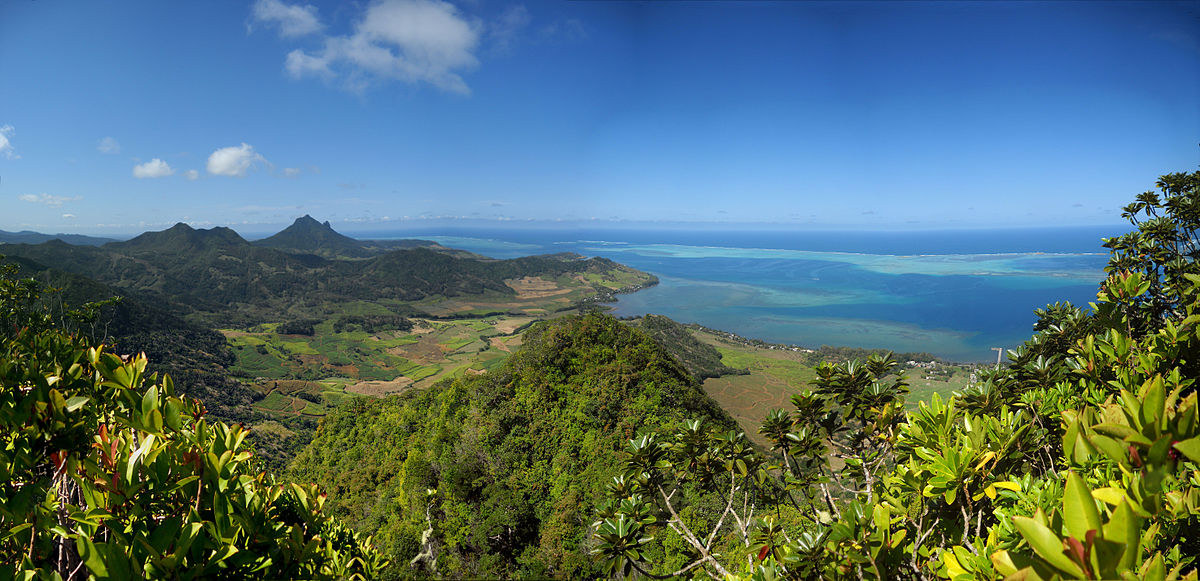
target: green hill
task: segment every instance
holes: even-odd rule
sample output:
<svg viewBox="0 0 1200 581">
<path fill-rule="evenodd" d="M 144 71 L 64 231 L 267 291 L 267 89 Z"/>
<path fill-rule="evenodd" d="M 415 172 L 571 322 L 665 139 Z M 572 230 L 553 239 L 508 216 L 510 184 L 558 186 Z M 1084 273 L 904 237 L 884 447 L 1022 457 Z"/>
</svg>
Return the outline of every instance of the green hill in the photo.
<svg viewBox="0 0 1200 581">
<path fill-rule="evenodd" d="M 97 246 L 116 241 L 111 238 L 97 237 L 75 234 L 47 234 L 31 231 L 11 232 L 0 230 L 0 243 L 26 243 L 35 244 L 57 239 L 69 244 Z"/>
<path fill-rule="evenodd" d="M 439 575 L 454 578 L 566 577 L 588 578 L 600 575 L 588 553 L 587 539 L 592 507 L 602 498 L 605 484 L 618 470 L 617 454 L 639 430 L 671 428 L 684 418 L 702 418 L 730 429 L 736 424 L 703 392 L 688 372 L 646 334 L 603 314 L 566 317 L 534 327 L 525 334 L 523 347 L 499 369 L 484 376 L 468 376 L 384 400 L 356 400 L 326 417 L 314 440 L 292 465 L 291 478 L 321 483 L 330 495 L 327 507 L 365 534 L 372 534 L 402 568 L 396 575 L 407 578 L 417 573 L 403 565 L 430 547 L 438 554 Z"/>
<path fill-rule="evenodd" d="M 360 240 L 346 236 L 335 231 L 328 221 L 322 223 L 308 215 L 296 219 L 293 224 L 276 234 L 264 239 L 253 241 L 253 245 L 296 253 L 314 254 L 326 258 L 354 259 L 375 256 L 396 250 L 419 248 L 428 248 L 457 257 L 486 258 L 469 252 L 445 247 L 433 241 L 416 239 L 382 240 Z"/>
<path fill-rule="evenodd" d="M 698 381 L 734 374 L 745 375 L 748 371 L 729 367 L 722 363 L 722 354 L 713 346 L 700 341 L 691 334 L 684 325 L 662 315 L 648 314 L 634 323 L 675 356 L 683 367 L 689 371 Z"/>
<path fill-rule="evenodd" d="M 315 254 L 328 258 L 344 257 L 359 258 L 370 256 L 372 252 L 366 249 L 363 243 L 334 231 L 328 221 L 321 223 L 307 214 L 295 220 L 293 224 L 275 235 L 253 242 L 254 245 L 282 250 Z"/>
<path fill-rule="evenodd" d="M 184 223 L 163 231 L 145 233 L 129 241 L 110 243 L 100 247 L 69 245 L 57 240 L 39 244 L 0 244 L 0 254 L 19 256 L 109 285 L 127 295 L 166 305 L 166 309 L 210 326 L 239 326 L 326 314 L 327 304 L 355 301 L 407 302 L 490 293 L 495 296 L 515 296 L 518 292 L 505 281 L 525 277 L 559 277 L 572 274 L 603 273 L 624 268 L 603 258 L 585 259 L 576 255 L 551 255 L 502 260 L 476 258 L 425 247 L 396 250 L 362 260 L 341 260 L 253 245 L 228 228 L 194 229 Z"/>
<path fill-rule="evenodd" d="M 227 369 L 236 359 L 221 333 L 189 322 L 149 302 L 126 296 L 117 302 L 103 307 L 92 325 L 79 331 L 98 343 L 102 341 L 112 346 L 113 351 L 126 355 L 145 353 L 151 361 L 150 371 L 170 373 L 181 393 L 203 400 L 213 414 L 225 420 L 250 422 L 258 417 L 249 404 L 261 397 L 251 389 L 228 376 Z M 5 261 L 17 264 L 21 277 L 33 277 L 48 288 L 58 289 L 57 293 L 45 297 L 55 304 L 80 305 L 93 301 L 102 301 L 123 294 L 113 288 L 82 276 L 57 270 L 28 259 L 10 258 Z"/>
</svg>

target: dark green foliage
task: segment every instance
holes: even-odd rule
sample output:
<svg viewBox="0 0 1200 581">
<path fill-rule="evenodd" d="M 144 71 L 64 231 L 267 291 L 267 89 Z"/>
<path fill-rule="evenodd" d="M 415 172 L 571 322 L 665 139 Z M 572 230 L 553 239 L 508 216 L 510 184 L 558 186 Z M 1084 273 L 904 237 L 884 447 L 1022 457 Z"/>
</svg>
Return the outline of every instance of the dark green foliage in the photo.
<svg viewBox="0 0 1200 581">
<path fill-rule="evenodd" d="M 250 244 L 228 228 L 199 230 L 180 224 L 162 232 L 149 232 L 131 240 L 96 247 L 70 246 L 58 240 L 36 245 L 1 245 L 0 251 L 96 280 L 121 291 L 123 295 L 163 305 L 170 311 L 213 326 L 230 327 L 277 321 L 282 313 L 322 316 L 328 302 L 395 300 L 416 301 L 432 297 L 450 297 L 481 293 L 516 294 L 504 280 L 529 276 L 556 277 L 567 273 L 601 272 L 617 265 L 600 257 L 587 260 L 575 255 L 552 255 L 503 260 L 468 258 L 425 247 L 397 250 L 363 260 L 330 260 L 311 254 L 297 254 Z"/>
<path fill-rule="evenodd" d="M 603 497 L 603 482 L 619 471 L 617 453 L 641 430 L 677 425 L 682 417 L 702 417 L 726 429 L 735 425 L 701 390 L 685 369 L 647 335 L 603 314 L 588 314 L 536 325 L 526 333 L 523 346 L 499 369 L 485 376 L 459 378 L 433 387 L 380 401 L 356 400 L 327 416 L 312 444 L 296 459 L 291 472 L 297 478 L 321 482 L 331 494 L 328 506 L 380 540 L 406 577 L 417 572 L 404 565 L 424 550 L 434 559 L 421 567 L 449 577 L 496 578 L 523 576 L 593 577 L 601 573 L 588 555 L 588 507 Z"/>
<path fill-rule="evenodd" d="M 669 352 L 698 380 L 732 374 L 748 374 L 750 371 L 731 368 L 721 363 L 721 355 L 715 347 L 701 342 L 689 333 L 684 326 L 664 316 L 648 314 L 639 321 L 638 326 Z"/>
<path fill-rule="evenodd" d="M 279 324 L 274 331 L 280 334 L 299 335 L 314 336 L 314 326 L 322 322 L 317 319 L 303 319 L 301 320 L 287 321 Z"/>
<path fill-rule="evenodd" d="M 254 391 L 227 376 L 226 368 L 235 361 L 234 354 L 220 333 L 194 324 L 138 298 L 124 297 L 99 307 L 91 321 L 76 330 L 96 343 L 108 342 L 115 352 L 132 355 L 144 352 L 151 362 L 151 371 L 171 373 L 181 393 L 203 400 L 216 417 L 230 421 L 251 421 L 258 415 L 248 406 L 259 397 Z M 55 290 L 43 293 L 40 301 L 55 304 L 81 304 L 109 299 L 120 295 L 115 289 L 84 277 L 48 268 L 31 260 L 15 258 L 10 261 L 19 267 L 20 275 L 32 277 L 40 288 Z"/>
<path fill-rule="evenodd" d="M 144 356 L 118 357 L 88 339 L 58 330 L 53 309 L 42 301 L 37 281 L 13 279 L 14 267 L 5 264 L 0 285 L 0 441 L 0 579 L 206 579 L 210 578 L 333 579 L 370 579 L 386 564 L 364 539 L 322 513 L 323 498 L 313 487 L 279 483 L 257 469 L 243 428 L 208 420 L 201 402 L 175 395 L 171 378 L 147 374 Z"/>
<path fill-rule="evenodd" d="M 1111 258 L 1105 270 L 1111 274 L 1120 272 L 1139 273 L 1147 287 L 1144 292 L 1128 297 L 1121 297 L 1119 317 L 1124 317 L 1132 334 L 1137 335 L 1158 330 L 1166 321 L 1179 316 L 1186 305 L 1184 295 L 1191 284 L 1184 275 L 1200 273 L 1197 260 L 1200 256 L 1200 171 L 1189 173 L 1175 173 L 1162 176 L 1156 183 L 1157 191 L 1147 191 L 1138 196 L 1136 201 L 1123 208 L 1122 215 L 1138 228 L 1133 232 L 1105 240 L 1105 246 L 1111 250 Z"/>
<path fill-rule="evenodd" d="M 397 315 L 344 315 L 338 317 L 333 324 L 333 332 L 341 332 L 349 330 L 358 330 L 368 333 L 377 333 L 383 331 L 407 331 L 413 328 L 412 322 L 405 318 Z"/>
</svg>

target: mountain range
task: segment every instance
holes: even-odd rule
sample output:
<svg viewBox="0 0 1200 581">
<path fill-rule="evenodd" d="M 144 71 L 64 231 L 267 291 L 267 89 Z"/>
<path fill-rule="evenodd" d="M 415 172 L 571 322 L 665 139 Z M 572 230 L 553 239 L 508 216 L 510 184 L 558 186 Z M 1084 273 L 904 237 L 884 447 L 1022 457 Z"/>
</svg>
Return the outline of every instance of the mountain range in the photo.
<svg viewBox="0 0 1200 581">
<path fill-rule="evenodd" d="M 82 276 L 110 286 L 125 295 L 164 305 L 168 310 L 209 326 L 237 326 L 319 314 L 327 302 L 390 300 L 405 303 L 436 297 L 452 297 L 485 293 L 512 296 L 517 292 L 504 281 L 529 276 L 558 276 L 569 273 L 600 272 L 620 266 L 610 260 L 567 254 L 535 256 L 506 260 L 496 260 L 448 248 L 429 241 L 407 240 L 364 243 L 339 234 L 326 224 L 305 215 L 279 234 L 251 243 L 229 228 L 196 229 L 182 222 L 163 231 L 147 232 L 129 240 L 94 246 L 72 245 L 57 239 L 37 244 L 0 244 L 0 255 L 21 257 L 50 268 Z"/>
</svg>

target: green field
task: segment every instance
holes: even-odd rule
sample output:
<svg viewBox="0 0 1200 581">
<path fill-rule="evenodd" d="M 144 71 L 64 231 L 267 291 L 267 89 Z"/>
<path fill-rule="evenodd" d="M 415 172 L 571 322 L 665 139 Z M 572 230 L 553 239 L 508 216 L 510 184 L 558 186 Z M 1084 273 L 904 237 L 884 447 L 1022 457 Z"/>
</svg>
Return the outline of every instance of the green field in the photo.
<svg viewBox="0 0 1200 581">
<path fill-rule="evenodd" d="M 482 374 L 496 368 L 520 343 L 518 330 L 539 319 L 557 317 L 572 311 L 571 306 L 595 294 L 645 283 L 649 279 L 644 274 L 621 268 L 607 274 L 585 273 L 548 279 L 527 278 L 510 282 L 516 296 L 493 292 L 455 298 L 436 296 L 411 304 L 394 300 L 354 301 L 325 305 L 325 318 L 312 320 L 313 335 L 289 335 L 277 333 L 280 323 L 257 324 L 243 329 L 221 329 L 236 356 L 232 374 L 264 395 L 254 406 L 271 417 L 303 415 L 319 416 L 346 399 L 360 395 L 381 396 L 415 387 L 425 387 L 446 377 L 462 373 Z M 405 331 L 364 332 L 358 325 L 336 325 L 342 316 L 393 316 L 397 313 L 411 313 L 413 309 L 437 314 L 437 318 L 408 317 L 414 327 Z"/>
<path fill-rule="evenodd" d="M 808 383 L 816 376 L 813 368 L 818 361 L 814 354 L 805 350 L 770 348 L 741 344 L 707 332 L 694 329 L 690 330 L 696 338 L 717 348 L 722 356 L 722 363 L 730 367 L 750 370 L 750 375 L 729 375 L 705 380 L 703 386 L 706 392 L 734 417 L 749 438 L 760 445 L 767 442 L 758 435 L 758 429 L 769 410 L 774 408 L 791 409 L 790 397 L 808 388 Z M 968 385 L 973 365 L 938 364 L 931 368 L 911 367 L 902 362 L 901 367 L 910 385 L 910 394 L 905 405 L 911 410 L 915 409 L 920 401 L 928 400 L 934 392 L 946 396 L 955 391 L 964 389 Z"/>
</svg>

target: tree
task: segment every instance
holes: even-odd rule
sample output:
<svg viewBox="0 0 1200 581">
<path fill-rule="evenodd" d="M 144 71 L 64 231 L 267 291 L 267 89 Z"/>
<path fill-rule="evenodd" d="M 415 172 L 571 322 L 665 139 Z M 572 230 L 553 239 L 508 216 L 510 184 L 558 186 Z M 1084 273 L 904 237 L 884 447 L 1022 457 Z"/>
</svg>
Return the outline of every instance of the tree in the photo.
<svg viewBox="0 0 1200 581">
<path fill-rule="evenodd" d="M 986 377 L 983 386 L 944 400 L 936 395 L 912 412 L 902 413 L 903 379 L 887 379 L 887 361 L 819 366 L 813 390 L 793 397 L 794 411 L 772 410 L 760 430 L 773 444 L 770 456 L 721 443 L 741 441 L 741 436 L 704 433 L 692 422 L 669 438 L 647 432 L 632 440 L 625 459 L 626 471 L 609 485 L 610 500 L 598 509 L 596 554 L 615 571 L 638 571 L 655 578 L 703 572 L 714 578 L 983 579 L 1196 579 L 1200 544 L 1200 410 L 1195 382 L 1200 350 L 1200 275 L 1196 263 L 1200 173 L 1164 175 L 1157 183 L 1165 198 L 1147 192 L 1126 210 L 1140 231 L 1106 242 L 1114 253 L 1092 314 L 1061 303 L 1039 310 L 1035 336 L 1010 354 L 1010 365 Z M 676 504 L 676 491 L 688 487 L 719 491 L 728 502 L 714 529 L 699 529 Z M 666 536 L 681 536 L 692 549 L 686 565 L 659 571 L 639 549 Z"/>
<path fill-rule="evenodd" d="M 1200 256 L 1200 172 L 1164 174 L 1156 183 L 1157 191 L 1149 190 L 1138 196 L 1136 201 L 1124 207 L 1121 215 L 1137 227 L 1135 231 L 1105 240 L 1104 246 L 1110 249 L 1111 257 L 1105 270 L 1111 274 L 1122 273 L 1124 277 L 1140 273 L 1144 288 L 1132 296 L 1119 296 L 1113 304 L 1118 307 L 1112 315 L 1124 319 L 1129 333 L 1136 336 L 1158 330 L 1167 320 L 1178 319 L 1187 304 L 1184 297 L 1190 285 L 1186 275 L 1200 273 L 1197 260 Z"/>
<path fill-rule="evenodd" d="M 244 428 L 206 420 L 203 403 L 175 395 L 170 377 L 144 376 L 147 360 L 141 355 L 117 356 L 101 346 L 55 327 L 50 316 L 39 303 L 40 290 L 34 282 L 14 280 L 7 269 L 0 278 L 0 311 L 4 316 L 0 337 L 0 503 L 0 578 L 42 579 L 231 578 L 328 579 L 368 577 L 385 565 L 366 540 L 321 513 L 325 497 L 314 487 L 279 482 L 257 469 Z"/>
</svg>

